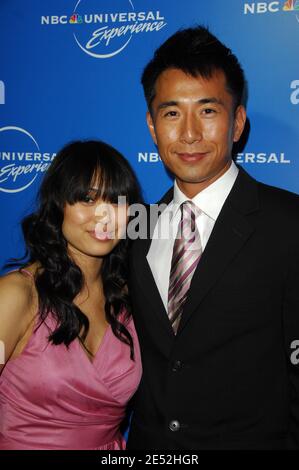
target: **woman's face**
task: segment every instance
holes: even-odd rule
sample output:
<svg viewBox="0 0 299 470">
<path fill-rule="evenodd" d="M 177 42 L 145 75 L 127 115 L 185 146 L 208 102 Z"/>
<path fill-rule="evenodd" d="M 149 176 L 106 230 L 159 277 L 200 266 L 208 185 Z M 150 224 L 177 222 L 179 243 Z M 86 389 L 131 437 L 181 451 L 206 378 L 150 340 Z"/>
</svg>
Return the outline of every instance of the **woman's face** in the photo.
<svg viewBox="0 0 299 470">
<path fill-rule="evenodd" d="M 63 234 L 67 242 L 70 253 L 82 254 L 93 257 L 102 257 L 110 253 L 119 242 L 121 238 L 125 238 L 126 234 L 126 228 L 128 220 L 126 204 L 114 204 L 106 202 L 101 199 L 96 199 L 97 189 L 92 187 L 84 201 L 77 202 L 71 205 L 66 203 L 64 210 L 64 218 L 62 228 Z"/>
</svg>

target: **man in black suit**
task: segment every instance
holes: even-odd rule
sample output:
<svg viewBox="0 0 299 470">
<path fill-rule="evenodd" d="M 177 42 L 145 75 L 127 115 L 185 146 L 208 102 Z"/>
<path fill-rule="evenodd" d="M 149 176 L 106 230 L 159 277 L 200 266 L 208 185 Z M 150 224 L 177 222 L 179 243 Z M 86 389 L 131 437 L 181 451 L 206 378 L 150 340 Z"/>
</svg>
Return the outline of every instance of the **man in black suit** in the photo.
<svg viewBox="0 0 299 470">
<path fill-rule="evenodd" d="M 147 121 L 150 132 L 166 167 L 175 177 L 174 187 L 160 201 L 168 205 L 161 214 L 149 238 L 135 241 L 132 251 L 130 284 L 133 304 L 133 314 L 140 341 L 143 363 L 143 377 L 134 400 L 134 410 L 128 442 L 128 449 L 272 449 L 299 448 L 299 367 L 291 357 L 299 336 L 299 196 L 258 182 L 233 163 L 232 156 L 233 143 L 238 141 L 244 129 L 246 114 L 242 101 L 244 90 L 244 74 L 236 56 L 205 28 L 197 27 L 177 32 L 160 47 L 144 71 L 142 81 L 148 106 Z M 180 241 L 190 229 L 194 236 L 188 238 L 194 252 L 186 251 L 186 241 Z M 187 222 L 186 207 L 191 221 Z"/>
</svg>

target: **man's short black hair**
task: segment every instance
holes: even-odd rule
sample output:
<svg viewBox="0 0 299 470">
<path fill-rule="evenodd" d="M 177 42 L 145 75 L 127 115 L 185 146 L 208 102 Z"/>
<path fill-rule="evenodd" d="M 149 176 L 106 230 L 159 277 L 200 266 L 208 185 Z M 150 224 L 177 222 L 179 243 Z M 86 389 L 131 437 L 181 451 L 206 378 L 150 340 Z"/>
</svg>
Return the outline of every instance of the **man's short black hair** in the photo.
<svg viewBox="0 0 299 470">
<path fill-rule="evenodd" d="M 167 39 L 155 52 L 153 59 L 148 63 L 143 72 L 142 77 L 142 83 L 146 100 L 150 111 L 152 103 L 155 96 L 155 85 L 158 78 L 165 70 L 174 68 L 179 69 L 192 76 L 201 76 L 205 78 L 210 78 L 218 70 L 222 71 L 226 77 L 227 89 L 233 97 L 235 108 L 243 102 L 245 79 L 243 70 L 236 56 L 210 32 L 207 28 L 201 26 L 180 30 Z"/>
</svg>

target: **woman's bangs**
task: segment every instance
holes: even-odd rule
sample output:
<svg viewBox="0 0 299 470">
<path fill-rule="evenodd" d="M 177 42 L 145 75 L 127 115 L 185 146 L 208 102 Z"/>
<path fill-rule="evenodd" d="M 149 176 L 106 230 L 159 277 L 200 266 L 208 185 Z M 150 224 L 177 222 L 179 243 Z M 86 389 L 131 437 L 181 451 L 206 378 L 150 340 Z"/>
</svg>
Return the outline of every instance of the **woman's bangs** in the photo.
<svg viewBox="0 0 299 470">
<path fill-rule="evenodd" d="M 99 163 L 95 169 L 94 165 L 90 165 L 91 162 L 86 161 L 82 167 L 83 168 L 74 168 L 75 164 L 70 171 L 71 175 L 66 186 L 65 191 L 65 199 L 69 204 L 73 204 L 80 201 L 84 201 L 91 191 L 96 189 L 96 198 L 100 192 L 101 194 L 101 173 L 99 167 Z"/>
<path fill-rule="evenodd" d="M 85 200 L 88 196 L 95 200 L 98 199 L 115 204 L 118 203 L 118 197 L 126 197 L 128 203 L 131 203 L 131 199 L 134 199 L 134 181 L 130 172 L 127 167 L 123 162 L 116 159 L 114 154 L 108 151 L 103 151 L 84 155 L 80 154 L 69 160 L 68 167 L 64 169 L 65 173 L 64 181 L 67 182 L 62 190 L 65 201 L 71 204 Z"/>
<path fill-rule="evenodd" d="M 104 201 L 109 202 L 114 204 L 118 203 L 118 198 L 122 196 L 128 199 L 129 197 L 129 190 L 127 182 L 127 176 L 124 172 L 118 165 L 114 165 L 112 161 L 107 162 L 103 161 L 101 164 L 101 170 L 95 174 L 92 181 L 92 185 L 93 189 L 97 189 L 96 197 Z"/>
</svg>

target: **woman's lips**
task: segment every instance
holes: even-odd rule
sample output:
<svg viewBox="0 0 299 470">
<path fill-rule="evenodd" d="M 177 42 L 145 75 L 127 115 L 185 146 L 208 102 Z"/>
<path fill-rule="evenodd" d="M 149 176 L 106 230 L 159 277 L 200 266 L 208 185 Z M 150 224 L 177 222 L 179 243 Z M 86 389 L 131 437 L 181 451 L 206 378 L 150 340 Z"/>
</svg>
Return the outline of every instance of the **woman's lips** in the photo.
<svg viewBox="0 0 299 470">
<path fill-rule="evenodd" d="M 184 161 L 189 162 L 195 162 L 199 161 L 205 157 L 206 155 L 207 157 L 208 152 L 204 152 L 186 153 L 181 152 L 176 154 Z"/>
<path fill-rule="evenodd" d="M 113 239 L 114 239 L 114 233 L 110 232 L 91 231 L 90 231 L 89 234 L 94 238 L 101 241 L 109 241 Z"/>
</svg>

